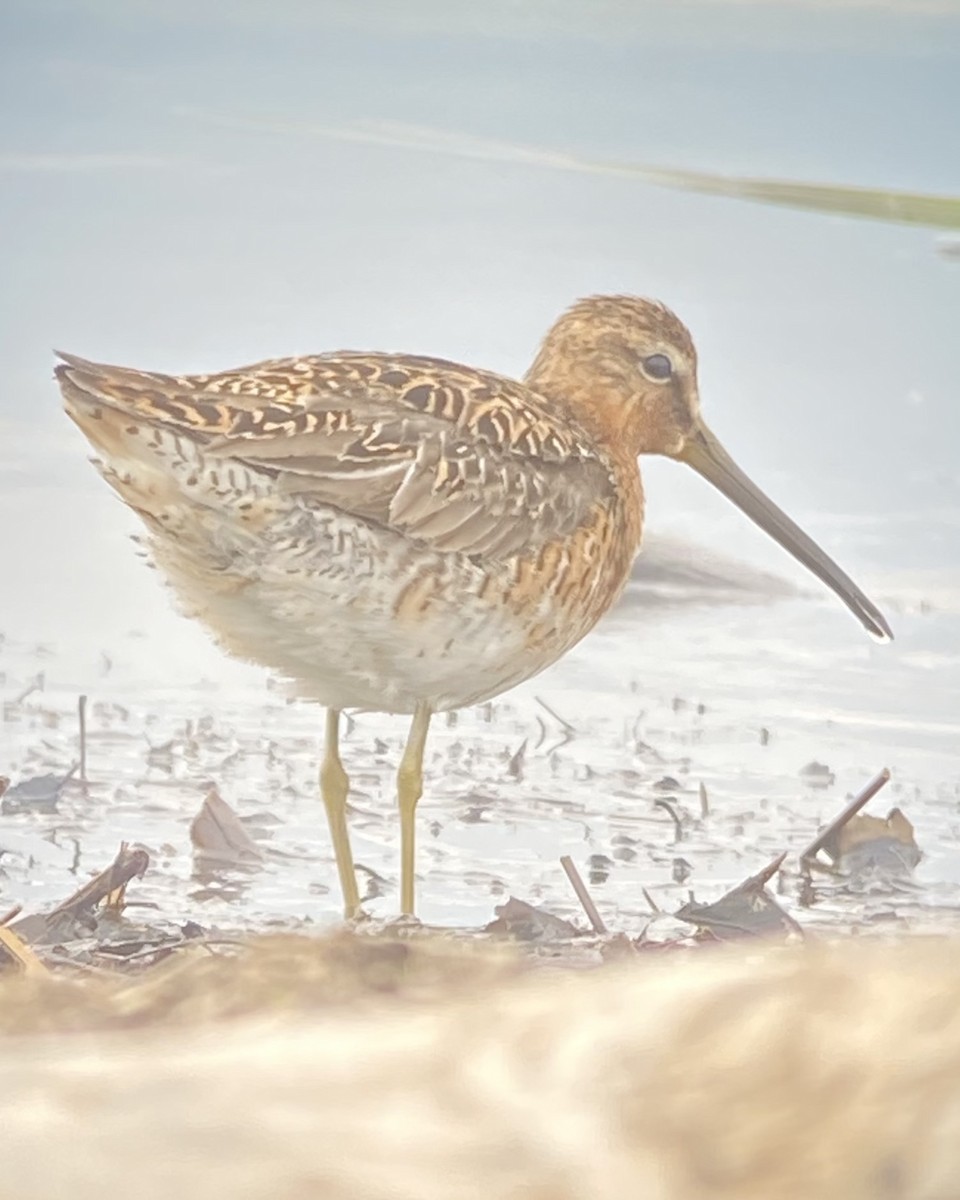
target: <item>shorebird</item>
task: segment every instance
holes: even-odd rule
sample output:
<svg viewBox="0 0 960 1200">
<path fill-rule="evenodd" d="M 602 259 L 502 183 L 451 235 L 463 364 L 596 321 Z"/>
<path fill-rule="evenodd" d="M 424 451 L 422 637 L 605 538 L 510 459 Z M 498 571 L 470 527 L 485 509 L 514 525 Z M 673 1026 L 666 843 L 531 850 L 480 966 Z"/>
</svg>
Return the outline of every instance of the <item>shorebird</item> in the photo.
<svg viewBox="0 0 960 1200">
<path fill-rule="evenodd" d="M 638 455 L 662 454 L 691 465 L 836 593 L 869 632 L 884 641 L 892 636 L 885 618 L 850 578 L 739 470 L 700 415 L 694 342 L 684 324 L 661 303 L 630 296 L 597 296 L 578 301 L 553 324 L 523 382 L 444 360 L 404 354 L 341 352 L 266 361 L 216 374 L 170 375 L 93 363 L 61 352 L 56 372 L 68 413 L 93 445 L 101 474 L 145 523 L 150 551 L 190 614 L 201 620 L 228 651 L 283 673 L 295 692 L 327 707 L 320 781 L 347 916 L 361 909 L 345 815 L 349 781 L 337 745 L 342 710 L 355 708 L 413 715 L 397 778 L 401 839 L 401 910 L 414 913 L 414 834 L 425 744 L 432 713 L 480 703 L 537 674 L 577 644 L 621 594 L 640 544 L 644 513 Z"/>
</svg>

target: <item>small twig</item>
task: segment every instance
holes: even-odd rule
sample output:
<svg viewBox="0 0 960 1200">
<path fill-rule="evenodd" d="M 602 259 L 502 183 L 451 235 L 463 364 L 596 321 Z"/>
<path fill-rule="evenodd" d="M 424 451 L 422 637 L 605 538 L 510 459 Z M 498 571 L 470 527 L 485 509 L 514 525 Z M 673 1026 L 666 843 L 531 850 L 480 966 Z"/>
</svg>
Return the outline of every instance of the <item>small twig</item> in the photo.
<svg viewBox="0 0 960 1200">
<path fill-rule="evenodd" d="M 152 956 L 162 952 L 168 956 L 185 948 L 198 948 L 206 951 L 213 955 L 217 946 L 234 946 L 244 949 L 250 949 L 250 940 L 238 937 L 211 935 L 198 938 L 184 937 L 180 939 L 143 945 L 140 949 L 121 955 L 111 956 L 125 963 Z M 101 949 L 101 953 L 110 951 L 108 946 Z"/>
<path fill-rule="evenodd" d="M 671 803 L 663 798 L 659 798 L 654 801 L 654 807 L 659 807 L 667 811 L 674 822 L 675 826 L 675 843 L 682 841 L 684 834 L 681 820 L 677 812 Z"/>
<path fill-rule="evenodd" d="M 46 967 L 57 966 L 59 975 L 61 968 L 73 970 L 84 976 L 93 976 L 116 981 L 119 974 L 116 969 L 97 966 L 91 963 L 79 960 L 74 957 L 61 947 L 51 946 L 40 946 L 37 953 Z"/>
<path fill-rule="evenodd" d="M 641 891 L 649 906 L 652 912 L 657 915 L 662 914 L 663 911 L 657 903 L 650 892 L 645 887 L 641 887 Z"/>
<path fill-rule="evenodd" d="M 787 856 L 787 852 L 783 851 L 763 869 L 740 884 L 736 890 L 747 889 L 757 889 L 766 885 L 778 872 Z"/>
<path fill-rule="evenodd" d="M 123 842 L 114 862 L 63 902 L 45 915 L 49 919 L 61 916 L 75 917 L 84 910 L 91 910 L 117 890 L 123 888 L 132 878 L 142 876 L 149 865 L 149 856 L 143 849 L 128 849 L 127 844 Z"/>
<path fill-rule="evenodd" d="M 575 726 L 561 716 L 541 698 L 535 695 L 534 700 L 555 720 L 569 733 L 572 735 L 576 733 Z"/>
<path fill-rule="evenodd" d="M 19 706 L 34 692 L 43 688 L 44 678 L 43 671 L 35 676 L 33 680 L 12 700 L 8 702 L 8 706 L 13 707 Z"/>
<path fill-rule="evenodd" d="M 800 856 L 801 862 L 813 859 L 835 834 L 881 790 L 892 777 L 889 768 L 883 768 L 845 808 L 817 836 Z"/>
<path fill-rule="evenodd" d="M 162 942 L 158 942 L 147 944 L 134 951 L 127 953 L 121 953 L 111 954 L 109 943 L 98 948 L 98 953 L 103 960 L 121 965 L 140 960 L 158 956 L 168 957 L 182 947 L 195 945 L 193 940 L 184 938 Z"/>
<path fill-rule="evenodd" d="M 507 769 L 508 774 L 515 780 L 522 781 L 524 772 L 524 764 L 526 751 L 528 742 L 525 738 L 518 748 L 511 756 L 508 762 Z"/>
<path fill-rule="evenodd" d="M 80 781 L 87 783 L 86 764 L 86 714 L 87 698 L 86 694 L 80 694 L 78 701 L 79 737 L 79 749 L 80 753 L 79 770 Z"/>
<path fill-rule="evenodd" d="M 702 780 L 699 782 L 699 794 L 701 813 L 702 818 L 707 818 L 710 814 L 708 795 L 706 787 Z"/>
<path fill-rule="evenodd" d="M 597 909 L 571 857 L 566 855 L 560 857 L 560 863 L 568 878 L 595 933 L 599 935 L 606 935 L 608 930 Z"/>
</svg>

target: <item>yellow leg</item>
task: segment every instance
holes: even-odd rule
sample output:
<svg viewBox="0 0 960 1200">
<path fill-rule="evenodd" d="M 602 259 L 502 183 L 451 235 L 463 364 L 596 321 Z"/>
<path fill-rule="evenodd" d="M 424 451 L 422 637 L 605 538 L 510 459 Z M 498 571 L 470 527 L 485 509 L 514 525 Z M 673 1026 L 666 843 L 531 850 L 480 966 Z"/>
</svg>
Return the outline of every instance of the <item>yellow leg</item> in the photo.
<svg viewBox="0 0 960 1200">
<path fill-rule="evenodd" d="M 414 915 L 415 829 L 415 816 L 417 804 L 422 794 L 422 768 L 424 751 L 432 711 L 426 704 L 420 703 L 416 708 L 402 759 L 398 771 L 397 782 L 401 832 L 401 913 Z"/>
<path fill-rule="evenodd" d="M 333 844 L 344 904 L 345 917 L 349 919 L 357 915 L 360 907 L 360 901 L 346 820 L 346 803 L 349 787 L 349 781 L 339 756 L 339 710 L 328 709 L 326 713 L 325 742 L 320 772 L 320 788 Z"/>
</svg>

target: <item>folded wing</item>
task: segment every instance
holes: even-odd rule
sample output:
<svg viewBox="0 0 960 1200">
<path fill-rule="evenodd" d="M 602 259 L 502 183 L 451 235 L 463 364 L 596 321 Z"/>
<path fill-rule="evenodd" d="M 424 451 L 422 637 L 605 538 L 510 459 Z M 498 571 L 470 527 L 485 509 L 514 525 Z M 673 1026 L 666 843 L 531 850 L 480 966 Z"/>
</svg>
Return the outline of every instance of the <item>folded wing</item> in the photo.
<svg viewBox="0 0 960 1200">
<path fill-rule="evenodd" d="M 216 375 L 170 376 L 92 363 L 62 353 L 56 376 L 75 417 L 84 428 L 83 411 L 100 406 L 122 413 L 135 423 L 158 426 L 198 443 L 204 458 L 238 462 L 274 477 L 276 488 L 311 505 L 329 505 L 438 549 L 498 560 L 572 532 L 614 495 L 609 466 L 569 416 L 518 382 L 439 360 L 410 356 L 345 353 L 266 362 Z"/>
</svg>

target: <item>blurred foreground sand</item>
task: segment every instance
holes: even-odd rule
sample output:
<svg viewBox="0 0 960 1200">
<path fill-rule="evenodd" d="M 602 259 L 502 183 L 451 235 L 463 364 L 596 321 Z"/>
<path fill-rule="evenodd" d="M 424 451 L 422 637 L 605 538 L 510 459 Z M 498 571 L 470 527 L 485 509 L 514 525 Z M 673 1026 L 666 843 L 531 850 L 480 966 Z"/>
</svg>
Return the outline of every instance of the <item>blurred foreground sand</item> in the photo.
<svg viewBox="0 0 960 1200">
<path fill-rule="evenodd" d="M 325 939 L 265 938 L 237 958 L 213 958 L 206 950 L 137 979 L 11 980 L 0 988 L 3 1025 L 0 1090 L 4 1193 L 23 1200 L 88 1199 L 112 1195 L 255 1198 L 587 1200 L 816 1197 L 941 1200 L 960 1194 L 960 970 L 956 943 L 941 939 L 648 954 L 594 971 L 538 967 L 483 946 L 344 935 Z"/>
</svg>

